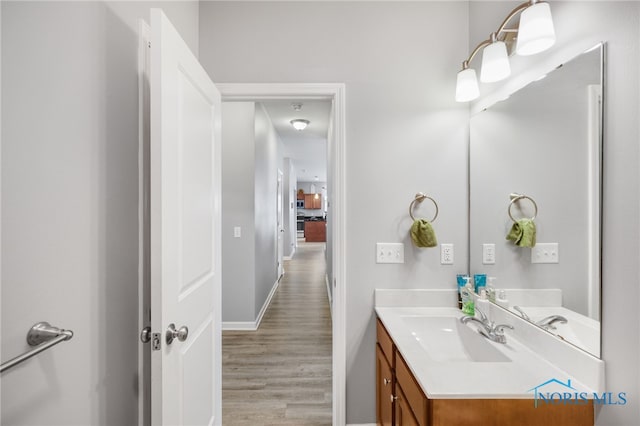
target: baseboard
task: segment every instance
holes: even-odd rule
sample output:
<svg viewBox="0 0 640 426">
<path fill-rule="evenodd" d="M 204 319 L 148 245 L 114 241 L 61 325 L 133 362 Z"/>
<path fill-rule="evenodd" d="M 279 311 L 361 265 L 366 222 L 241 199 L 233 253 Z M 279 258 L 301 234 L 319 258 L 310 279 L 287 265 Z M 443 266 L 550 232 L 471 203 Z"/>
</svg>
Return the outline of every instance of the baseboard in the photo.
<svg viewBox="0 0 640 426">
<path fill-rule="evenodd" d="M 332 319 L 333 319 L 333 309 L 332 296 L 330 284 L 329 279 L 327 274 L 325 274 L 325 281 L 327 290 L 327 294 L 330 308 L 330 311 Z"/>
<path fill-rule="evenodd" d="M 223 321 L 222 326 L 222 331 L 254 331 L 257 329 L 255 321 L 239 322 L 241 321 Z"/>
<path fill-rule="evenodd" d="M 270 304 L 273 297 L 279 285 L 280 280 L 281 276 L 274 284 L 261 309 L 256 320 L 256 324 L 255 329 L 257 330 L 259 327 L 265 313 L 267 309 Z"/>
<path fill-rule="evenodd" d="M 286 256 L 283 256 L 283 260 L 292 260 L 295 254 L 296 249 L 293 245 L 290 255 Z"/>
<path fill-rule="evenodd" d="M 223 321 L 222 326 L 222 331 L 256 331 L 259 327 L 263 317 L 279 285 L 279 280 L 274 283 L 274 284 L 261 309 L 256 320 L 254 321 L 248 321 L 244 322 L 240 321 Z"/>
</svg>

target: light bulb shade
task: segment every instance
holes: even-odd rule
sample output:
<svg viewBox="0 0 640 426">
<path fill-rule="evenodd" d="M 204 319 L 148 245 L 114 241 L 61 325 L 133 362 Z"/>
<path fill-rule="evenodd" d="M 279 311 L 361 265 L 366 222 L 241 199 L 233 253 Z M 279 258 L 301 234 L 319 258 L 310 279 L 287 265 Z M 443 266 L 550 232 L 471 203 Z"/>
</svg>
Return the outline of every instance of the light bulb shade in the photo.
<svg viewBox="0 0 640 426">
<path fill-rule="evenodd" d="M 549 4 L 545 2 L 539 2 L 530 6 L 521 13 L 517 37 L 516 51 L 518 55 L 524 56 L 536 54 L 545 50 L 552 46 L 555 42 L 556 38 Z"/>
<path fill-rule="evenodd" d="M 507 78 L 510 74 L 510 66 L 505 42 L 497 41 L 483 48 L 482 66 L 480 80 L 486 83 L 496 82 Z"/>
<path fill-rule="evenodd" d="M 457 102 L 469 102 L 479 97 L 479 88 L 475 70 L 471 68 L 467 68 L 460 71 L 457 75 L 456 95 L 455 98 Z"/>
<path fill-rule="evenodd" d="M 300 119 L 295 119 L 290 121 L 290 123 L 296 130 L 301 131 L 305 129 L 310 123 L 308 120 Z"/>
</svg>

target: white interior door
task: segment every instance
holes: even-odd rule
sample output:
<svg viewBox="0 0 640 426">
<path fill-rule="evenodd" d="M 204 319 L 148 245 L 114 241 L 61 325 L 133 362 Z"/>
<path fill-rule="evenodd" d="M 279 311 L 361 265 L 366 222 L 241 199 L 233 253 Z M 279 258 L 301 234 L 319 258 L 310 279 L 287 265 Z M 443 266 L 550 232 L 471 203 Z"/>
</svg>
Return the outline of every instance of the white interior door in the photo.
<svg viewBox="0 0 640 426">
<path fill-rule="evenodd" d="M 283 173 L 278 169 L 277 184 L 277 254 L 277 272 L 278 280 L 283 275 L 284 271 L 283 265 L 284 237 L 283 200 Z"/>
<path fill-rule="evenodd" d="M 160 9 L 151 9 L 151 68 L 150 83 L 151 109 L 150 185 L 151 209 L 150 214 L 152 353 L 151 417 L 153 425 L 209 425 L 221 423 L 221 395 L 220 224 L 220 94 L 178 33 Z M 169 331 L 173 323 L 176 333 Z"/>
</svg>

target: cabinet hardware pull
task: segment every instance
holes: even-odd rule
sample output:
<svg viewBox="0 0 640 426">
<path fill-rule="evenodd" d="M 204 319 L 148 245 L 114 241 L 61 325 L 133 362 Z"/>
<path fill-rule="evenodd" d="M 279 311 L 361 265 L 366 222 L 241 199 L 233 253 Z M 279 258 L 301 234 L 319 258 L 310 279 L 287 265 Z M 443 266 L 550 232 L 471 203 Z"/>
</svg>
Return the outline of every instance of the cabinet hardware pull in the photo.
<svg viewBox="0 0 640 426">
<path fill-rule="evenodd" d="M 395 402 L 398 398 L 397 396 L 391 395 L 390 394 L 390 399 L 392 403 Z"/>
<path fill-rule="evenodd" d="M 386 378 L 383 378 L 383 382 L 385 386 L 389 384 L 390 382 L 391 384 L 391 380 Z"/>
</svg>

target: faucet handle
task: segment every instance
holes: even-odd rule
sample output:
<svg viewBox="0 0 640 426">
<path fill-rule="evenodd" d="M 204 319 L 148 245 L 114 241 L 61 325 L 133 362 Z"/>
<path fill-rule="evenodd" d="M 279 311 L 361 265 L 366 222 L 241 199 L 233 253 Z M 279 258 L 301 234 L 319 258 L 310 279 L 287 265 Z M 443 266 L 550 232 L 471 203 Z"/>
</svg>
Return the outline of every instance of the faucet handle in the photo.
<svg viewBox="0 0 640 426">
<path fill-rule="evenodd" d="M 513 330 L 515 328 L 511 325 L 507 324 L 498 324 L 500 325 L 495 325 L 493 328 L 494 332 L 496 332 L 503 335 L 505 327 Z"/>
</svg>

